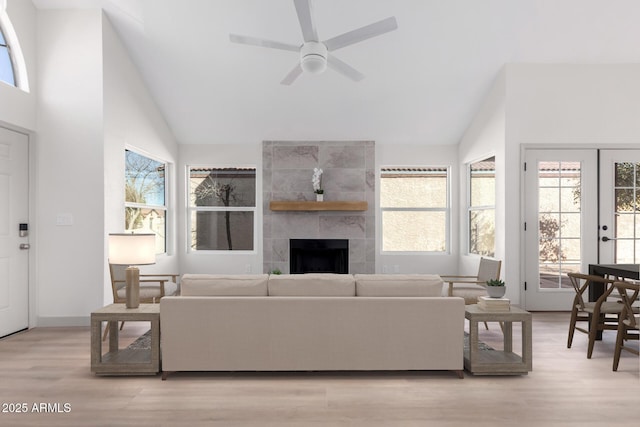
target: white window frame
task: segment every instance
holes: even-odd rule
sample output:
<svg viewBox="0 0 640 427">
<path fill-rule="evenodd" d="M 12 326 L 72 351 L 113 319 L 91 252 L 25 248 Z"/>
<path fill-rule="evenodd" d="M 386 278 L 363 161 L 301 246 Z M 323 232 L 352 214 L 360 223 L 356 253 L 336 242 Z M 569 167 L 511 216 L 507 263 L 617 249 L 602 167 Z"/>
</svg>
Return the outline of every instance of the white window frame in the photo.
<svg viewBox="0 0 640 427">
<path fill-rule="evenodd" d="M 126 191 L 125 189 L 124 203 L 125 217 L 126 215 L 126 208 L 130 207 L 133 208 L 152 209 L 164 211 L 165 232 L 164 241 L 164 251 L 156 253 L 156 255 L 164 255 L 169 253 L 170 237 L 171 234 L 169 216 L 169 183 L 170 165 L 167 161 L 149 154 L 142 150 L 129 146 L 125 146 L 125 186 L 126 184 L 126 151 L 130 151 L 138 155 L 163 164 L 165 168 L 164 183 L 164 205 L 158 205 L 129 202 L 126 201 Z"/>
<path fill-rule="evenodd" d="M 446 255 L 451 254 L 451 166 L 447 165 L 436 165 L 422 166 L 381 166 L 379 171 L 380 181 L 382 181 L 384 173 L 393 173 L 393 168 L 399 171 L 403 169 L 410 170 L 414 170 L 418 173 L 425 170 L 437 168 L 446 171 L 446 208 L 410 208 L 382 207 L 382 195 L 380 195 L 380 218 L 379 222 L 380 228 L 380 253 L 386 255 Z M 384 234 L 382 217 L 384 212 L 400 212 L 403 211 L 428 212 L 445 212 L 445 251 L 384 251 Z M 379 186 L 381 192 L 382 185 Z"/>
<path fill-rule="evenodd" d="M 466 242 L 466 251 L 468 255 L 477 256 L 487 256 L 491 257 L 495 256 L 496 247 L 495 246 L 495 211 L 496 213 L 495 199 L 497 194 L 496 187 L 496 182 L 494 182 L 494 205 L 471 206 L 472 191 L 471 174 L 471 166 L 476 163 L 489 159 L 493 157 L 495 162 L 495 154 L 491 154 L 472 161 L 468 163 L 466 168 L 467 174 L 466 210 L 466 233 L 467 237 Z M 488 210 L 493 208 L 494 212 L 494 244 L 493 255 L 483 255 L 471 251 L 471 212 L 474 211 Z M 495 179 L 495 166 L 494 168 L 494 181 Z"/>
<path fill-rule="evenodd" d="M 186 217 L 186 237 L 185 241 L 187 253 L 194 254 L 221 254 L 238 255 L 257 254 L 258 238 L 258 170 L 257 165 L 253 164 L 247 165 L 227 164 L 223 165 L 217 164 L 190 164 L 185 167 L 186 185 L 185 195 Z M 254 206 L 239 207 L 211 206 L 192 206 L 190 198 L 191 192 L 191 170 L 194 169 L 223 169 L 227 168 L 248 169 L 253 169 L 255 172 L 255 195 Z M 212 212 L 253 212 L 253 250 L 247 250 L 209 249 L 201 250 L 192 248 L 191 240 L 192 220 L 192 212 L 206 212 Z"/>
</svg>

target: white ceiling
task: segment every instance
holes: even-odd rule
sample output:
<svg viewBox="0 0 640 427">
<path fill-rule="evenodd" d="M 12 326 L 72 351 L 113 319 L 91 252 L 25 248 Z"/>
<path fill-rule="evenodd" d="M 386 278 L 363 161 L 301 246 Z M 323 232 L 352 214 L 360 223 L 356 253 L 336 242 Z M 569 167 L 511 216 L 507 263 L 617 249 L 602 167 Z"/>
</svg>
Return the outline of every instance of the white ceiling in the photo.
<svg viewBox="0 0 640 427">
<path fill-rule="evenodd" d="M 398 30 L 336 51 L 335 55 L 367 76 L 357 84 L 330 70 L 320 75 L 302 75 L 291 87 L 278 84 L 297 62 L 297 53 L 229 43 L 229 32 L 301 45 L 302 37 L 292 0 L 33 0 L 37 7 L 103 7 L 141 72 L 155 100 L 180 143 L 255 143 L 265 140 L 374 140 L 380 143 L 457 144 L 503 65 L 512 62 L 558 63 L 639 63 L 640 55 L 640 0 L 312 0 L 318 36 L 323 40 L 391 16 L 397 17 Z"/>
</svg>

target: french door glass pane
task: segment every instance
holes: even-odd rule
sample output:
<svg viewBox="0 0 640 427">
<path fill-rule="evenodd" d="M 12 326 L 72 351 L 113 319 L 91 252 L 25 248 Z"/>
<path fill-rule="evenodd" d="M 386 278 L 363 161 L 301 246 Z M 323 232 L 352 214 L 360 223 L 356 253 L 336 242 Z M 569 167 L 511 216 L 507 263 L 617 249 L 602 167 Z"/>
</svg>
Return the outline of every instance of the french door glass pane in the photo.
<svg viewBox="0 0 640 427">
<path fill-rule="evenodd" d="M 581 162 L 564 161 L 560 162 L 543 161 L 538 163 L 538 221 L 539 243 L 539 289 L 553 289 L 570 288 L 567 273 L 579 270 L 581 259 L 581 196 L 580 192 L 581 178 Z"/>
<path fill-rule="evenodd" d="M 615 164 L 615 239 L 615 263 L 640 263 L 640 163 L 621 162 Z"/>
</svg>

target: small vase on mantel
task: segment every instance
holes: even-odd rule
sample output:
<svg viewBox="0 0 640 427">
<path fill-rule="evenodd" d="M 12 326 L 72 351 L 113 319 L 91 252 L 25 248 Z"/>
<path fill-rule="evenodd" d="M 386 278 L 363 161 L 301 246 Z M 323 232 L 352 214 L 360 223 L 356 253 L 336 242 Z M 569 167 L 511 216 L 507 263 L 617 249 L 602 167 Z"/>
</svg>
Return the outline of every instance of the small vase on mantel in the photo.
<svg viewBox="0 0 640 427">
<path fill-rule="evenodd" d="M 322 202 L 324 199 L 324 194 L 316 193 L 316 201 L 318 202 Z"/>
</svg>

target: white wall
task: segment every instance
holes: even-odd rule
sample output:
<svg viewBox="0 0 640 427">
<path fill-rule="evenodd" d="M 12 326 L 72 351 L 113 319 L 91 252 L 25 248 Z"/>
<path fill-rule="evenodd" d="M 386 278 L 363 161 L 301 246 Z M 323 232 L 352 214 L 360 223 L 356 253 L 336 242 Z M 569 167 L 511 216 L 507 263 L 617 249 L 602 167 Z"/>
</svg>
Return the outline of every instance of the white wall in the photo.
<svg viewBox="0 0 640 427">
<path fill-rule="evenodd" d="M 452 145 L 434 146 L 424 145 L 376 144 L 376 222 L 376 273 L 382 272 L 452 274 L 457 272 L 459 252 L 459 218 L 456 214 L 459 208 L 459 175 L 457 147 Z M 450 238 L 451 250 L 449 254 L 428 254 L 424 255 L 402 254 L 381 254 L 381 225 L 379 188 L 380 168 L 388 166 L 450 166 L 451 233 Z"/>
<path fill-rule="evenodd" d="M 571 144 L 607 146 L 614 144 L 640 144 L 640 121 L 637 116 L 640 111 L 640 64 L 592 64 L 588 65 L 572 64 L 508 64 L 507 69 L 507 141 L 509 146 L 531 143 L 538 144 Z"/>
<path fill-rule="evenodd" d="M 180 260 L 180 272 L 185 273 L 216 273 L 243 274 L 248 272 L 261 273 L 263 268 L 263 236 L 262 214 L 263 210 L 262 181 L 262 143 L 257 143 L 253 145 L 214 144 L 210 145 L 181 144 L 177 170 L 178 184 L 178 204 L 179 208 L 178 219 L 178 252 Z M 236 166 L 256 166 L 257 202 L 256 224 L 257 244 L 254 253 L 236 253 L 232 251 L 225 253 L 187 252 L 187 217 L 186 204 L 188 183 L 186 177 L 186 170 L 188 166 L 211 166 L 215 167 Z"/>
<path fill-rule="evenodd" d="M 124 231 L 124 195 L 125 147 L 169 163 L 167 182 L 169 190 L 167 202 L 167 255 L 158 255 L 155 265 L 142 267 L 143 273 L 178 273 L 177 229 L 178 223 L 176 213 L 179 207 L 177 200 L 177 170 L 178 146 L 176 140 L 150 95 L 140 75 L 107 17 L 103 14 L 102 25 L 102 33 L 104 84 L 104 149 L 105 211 L 104 234 Z M 104 298 L 105 305 L 112 302 L 111 286 L 107 268 L 105 263 Z M 105 253 L 108 253 L 108 246 L 105 240 Z"/>
<path fill-rule="evenodd" d="M 36 160 L 37 233 L 34 247 L 37 259 L 37 273 L 36 282 L 38 325 L 88 324 L 88 313 L 103 304 L 104 226 L 104 177 L 102 47 L 101 12 L 97 10 L 50 11 L 40 10 L 37 17 L 38 85 Z M 63 226 L 57 225 L 58 215 L 68 215 L 73 224 Z"/>
<path fill-rule="evenodd" d="M 506 240 L 505 225 L 507 219 L 505 215 L 506 200 L 505 195 L 506 182 L 505 175 L 505 131 L 506 73 L 504 68 L 496 78 L 490 91 L 473 120 L 466 131 L 459 145 L 460 183 L 459 205 L 460 235 L 460 257 L 458 270 L 460 274 L 475 275 L 478 271 L 479 255 L 468 254 L 468 230 L 467 215 L 468 175 L 467 168 L 469 163 L 496 155 L 496 215 L 495 258 L 504 261 L 501 276 L 505 277 L 505 271 L 507 267 L 505 245 Z M 507 287 L 507 297 L 516 302 L 519 298 L 519 288 L 515 281 L 513 285 Z"/>
<path fill-rule="evenodd" d="M 20 47 L 23 53 L 27 68 L 27 72 L 29 79 L 30 91 L 26 92 L 0 81 L 0 124 L 18 130 L 34 131 L 36 124 L 36 94 L 37 90 L 36 73 L 36 11 L 31 1 L 15 0 L 8 0 L 6 12 L 12 24 L 20 43 Z"/>
</svg>

